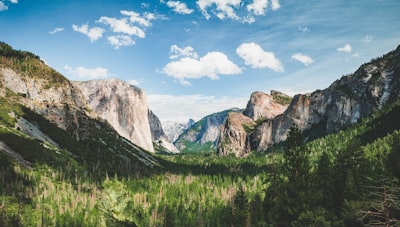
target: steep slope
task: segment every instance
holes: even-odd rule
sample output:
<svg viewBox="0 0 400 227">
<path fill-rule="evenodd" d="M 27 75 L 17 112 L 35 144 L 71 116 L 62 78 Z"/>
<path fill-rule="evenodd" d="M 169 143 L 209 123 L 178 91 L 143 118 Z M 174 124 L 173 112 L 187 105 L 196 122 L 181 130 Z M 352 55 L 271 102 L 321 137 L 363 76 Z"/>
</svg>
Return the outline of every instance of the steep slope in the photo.
<svg viewBox="0 0 400 227">
<path fill-rule="evenodd" d="M 179 153 L 179 151 L 171 142 L 168 137 L 164 132 L 162 125 L 158 117 L 150 110 L 149 109 L 149 114 L 148 112 L 149 118 L 150 126 L 153 143 L 156 150 L 163 151 L 170 153 Z"/>
<path fill-rule="evenodd" d="M 184 131 L 174 143 L 177 148 L 182 152 L 192 152 L 211 151 L 216 150 L 219 138 L 221 125 L 224 123 L 227 117 L 229 112 L 241 112 L 241 110 L 235 108 L 235 109 L 226 110 L 221 112 L 212 114 L 205 117 L 200 120 Z"/>
<path fill-rule="evenodd" d="M 288 96 L 280 92 L 272 90 L 270 95 L 262 92 L 254 92 L 251 96 L 249 101 L 243 114 L 248 117 L 252 118 L 253 120 L 266 119 L 271 119 L 285 111 L 290 103 L 291 97 Z"/>
<path fill-rule="evenodd" d="M 330 133 L 336 132 L 352 124 L 357 122 L 361 119 L 372 114 L 375 110 L 379 109 L 386 105 L 400 100 L 400 46 L 395 50 L 362 66 L 353 74 L 344 76 L 339 80 L 335 81 L 331 86 L 323 90 L 318 90 L 310 94 L 300 94 L 295 96 L 290 105 L 284 113 L 277 116 L 273 119 L 265 121 L 249 133 L 251 146 L 253 150 L 265 150 L 273 144 L 286 140 L 288 129 L 294 124 L 304 131 L 308 139 L 313 139 L 324 135 Z M 224 139 L 230 135 L 221 135 L 221 143 L 223 143 Z M 236 149 L 240 150 L 239 145 Z"/>
<path fill-rule="evenodd" d="M 105 80 L 96 80 L 81 82 L 73 82 L 73 85 L 77 87 L 81 90 L 90 109 L 94 111 L 99 117 L 105 120 L 122 136 L 141 147 L 151 152 L 154 152 L 150 127 L 146 95 L 142 90 L 123 81 L 115 79 L 109 79 Z"/>
<path fill-rule="evenodd" d="M 224 155 L 233 154 L 236 156 L 244 156 L 254 149 L 252 146 L 253 142 L 253 132 L 256 127 L 264 122 L 272 119 L 286 110 L 291 99 L 292 98 L 278 91 L 271 91 L 271 94 L 267 94 L 262 92 L 256 92 L 252 93 L 246 108 L 242 113 L 238 113 L 230 114 L 222 126 L 218 148 L 218 155 Z"/>
<path fill-rule="evenodd" d="M 159 165 L 156 159 L 139 147 L 123 138 L 108 124 L 101 120 L 97 119 L 96 114 L 89 110 L 80 90 L 60 74 L 49 67 L 35 55 L 27 52 L 13 50 L 10 46 L 4 43 L 0 43 L 0 141 L 2 145 L 0 152 L 5 152 L 13 158 L 18 156 L 18 163 L 42 163 L 46 165 L 63 166 L 69 166 L 73 169 L 85 169 L 92 174 L 102 175 L 106 173 L 133 174 L 141 175 L 149 172 L 149 169 Z"/>
</svg>

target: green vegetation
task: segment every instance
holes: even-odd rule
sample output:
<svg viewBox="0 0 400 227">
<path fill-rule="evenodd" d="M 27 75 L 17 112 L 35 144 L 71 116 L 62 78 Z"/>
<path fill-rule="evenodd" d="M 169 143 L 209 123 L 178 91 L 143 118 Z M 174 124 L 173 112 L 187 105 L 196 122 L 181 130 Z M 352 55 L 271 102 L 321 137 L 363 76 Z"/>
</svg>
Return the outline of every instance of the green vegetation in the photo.
<svg viewBox="0 0 400 227">
<path fill-rule="evenodd" d="M 289 105 L 291 103 L 292 99 L 292 97 L 282 94 L 278 93 L 274 95 L 273 94 L 274 101 L 279 104 L 284 105 Z"/>
<path fill-rule="evenodd" d="M 11 68 L 22 75 L 37 79 L 46 81 L 47 83 L 45 87 L 48 88 L 61 86 L 62 84 L 69 83 L 67 79 L 59 73 L 45 64 L 39 57 L 29 52 L 23 51 L 15 50 L 10 46 L 4 42 L 0 42 L 0 64 Z"/>
<path fill-rule="evenodd" d="M 13 159 L 4 153 L 0 153 L 0 174 L 1 178 L 0 199 L 0 225 L 5 226 L 78 226 L 269 226 L 357 226 L 379 224 L 398 225 L 400 214 L 400 166 L 400 123 L 398 117 L 400 110 L 400 103 L 386 108 L 371 117 L 343 131 L 304 144 L 302 134 L 295 128 L 291 129 L 286 145 L 277 150 L 264 153 L 253 154 L 245 158 L 227 157 L 218 157 L 214 154 L 158 155 L 156 159 L 163 168 L 150 170 L 147 175 L 139 174 L 115 175 L 117 167 L 107 166 L 106 173 L 114 172 L 114 174 L 97 174 L 87 170 L 93 166 L 66 152 L 59 154 L 42 146 L 36 140 L 32 141 L 19 134 L 11 133 L 25 143 L 31 141 L 29 147 L 16 147 L 3 138 L 10 135 L 4 128 L 0 131 L 1 141 L 7 141 L 27 160 L 31 162 L 31 168 L 21 166 Z M 23 150 L 31 150 L 24 154 Z"/>
<path fill-rule="evenodd" d="M 63 130 L 34 112 L 18 104 L 19 96 L 8 91 L 7 98 L 0 98 L 0 226 L 400 226 L 400 103 L 386 106 L 368 118 L 339 132 L 304 143 L 304 136 L 317 135 L 318 127 L 302 134 L 296 127 L 291 128 L 286 142 L 263 153 L 254 153 L 244 158 L 237 158 L 233 156 L 219 157 L 209 151 L 213 144 L 204 144 L 203 152 L 195 154 L 189 152 L 179 155 L 151 155 L 122 138 L 104 122 L 93 120 L 83 115 L 78 117 L 79 128 Z M 40 61 L 38 57 L 26 52 L 14 51 L 4 43 L 0 43 L 0 64 L 13 64 L 28 76 L 35 76 L 35 65 Z M 55 144 L 32 138 L 15 124 L 23 118 L 30 122 L 52 140 Z M 30 60 L 32 64 L 22 68 L 21 59 Z M 73 133 L 79 131 L 79 138 Z"/>
</svg>

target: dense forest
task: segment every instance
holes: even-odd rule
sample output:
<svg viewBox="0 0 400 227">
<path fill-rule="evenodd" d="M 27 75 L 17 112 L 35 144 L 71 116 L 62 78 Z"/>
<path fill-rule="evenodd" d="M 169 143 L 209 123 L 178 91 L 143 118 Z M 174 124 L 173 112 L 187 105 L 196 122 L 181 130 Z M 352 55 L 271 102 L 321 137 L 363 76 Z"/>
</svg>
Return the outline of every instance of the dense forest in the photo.
<svg viewBox="0 0 400 227">
<path fill-rule="evenodd" d="M 0 214 L 0 225 L 5 226 L 262 226 L 383 226 L 399 225 L 400 213 L 400 117 L 400 103 L 384 108 L 371 117 L 336 134 L 332 134 L 305 144 L 300 131 L 294 127 L 290 131 L 287 142 L 268 151 L 260 153 L 255 153 L 246 158 L 226 157 L 218 157 L 211 153 L 198 155 L 161 155 L 157 157 L 162 167 L 146 176 L 93 175 L 83 168 L 71 172 L 72 163 L 68 160 L 61 164 L 53 165 L 42 162 L 35 162 L 32 167 L 21 166 L 8 156 L 1 152 L 0 177 L 1 181 Z"/>
<path fill-rule="evenodd" d="M 171 155 L 166 154 L 148 155 L 145 163 L 136 153 L 130 154 L 138 160 L 129 164 L 121 162 L 121 157 L 127 153 L 117 153 L 130 148 L 125 141 L 98 121 L 95 125 L 102 130 L 93 131 L 98 138 L 107 138 L 107 141 L 91 140 L 74 141 L 67 131 L 63 131 L 50 122 L 18 103 L 20 95 L 7 90 L 7 97 L 0 99 L 0 226 L 214 226 L 400 226 L 400 102 L 385 106 L 369 117 L 337 133 L 310 141 L 306 141 L 301 131 L 293 126 L 286 141 L 262 152 L 254 152 L 242 159 L 233 156 L 221 157 L 211 152 Z M 28 76 L 34 76 L 45 67 L 38 57 L 25 52 L 18 52 L 3 47 L 0 62 Z M 58 148 L 29 137 L 15 127 L 15 118 L 10 113 L 31 121 L 62 147 Z M 67 83 L 57 72 L 51 70 L 46 72 L 52 79 L 49 86 Z M 19 152 L 13 154 L 6 148 Z M 104 144 L 112 145 L 112 150 Z"/>
</svg>

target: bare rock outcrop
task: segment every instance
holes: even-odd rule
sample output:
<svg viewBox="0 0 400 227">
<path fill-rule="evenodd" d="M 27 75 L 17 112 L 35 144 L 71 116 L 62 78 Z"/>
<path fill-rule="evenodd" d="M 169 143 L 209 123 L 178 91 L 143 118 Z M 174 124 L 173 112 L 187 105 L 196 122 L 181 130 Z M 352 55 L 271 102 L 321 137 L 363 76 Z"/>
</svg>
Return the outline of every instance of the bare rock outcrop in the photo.
<svg viewBox="0 0 400 227">
<path fill-rule="evenodd" d="M 268 149 L 271 145 L 285 140 L 289 129 L 295 124 L 299 129 L 308 131 L 309 140 L 326 134 L 336 132 L 346 127 L 359 121 L 363 118 L 369 116 L 376 110 L 381 108 L 386 105 L 400 100 L 400 45 L 397 49 L 360 67 L 354 74 L 344 76 L 327 88 L 323 90 L 318 90 L 310 94 L 300 94 L 295 96 L 286 110 L 272 119 L 267 119 L 261 122 L 253 130 L 249 132 L 251 138 L 245 141 L 249 141 L 251 149 L 259 151 Z M 269 115 L 265 113 L 263 114 L 263 107 L 254 108 L 252 103 L 267 104 L 269 100 L 262 102 L 256 100 L 262 96 L 260 95 L 251 98 L 245 113 L 254 119 Z M 232 130 L 222 130 L 226 132 L 221 135 L 221 141 L 219 153 L 224 153 L 223 138 L 231 136 L 226 133 L 235 134 Z M 236 150 L 244 149 L 241 152 L 247 152 L 247 146 L 243 146 L 238 144 Z"/>
<path fill-rule="evenodd" d="M 158 149 L 163 151 L 166 150 L 167 152 L 174 153 L 179 153 L 179 151 L 172 143 L 167 136 L 164 131 L 161 123 L 158 117 L 150 110 L 149 111 L 149 119 L 152 138 L 152 139 L 154 143 Z"/>
<path fill-rule="evenodd" d="M 100 118 L 106 121 L 122 136 L 126 138 L 135 144 L 151 152 L 154 152 L 148 114 L 148 108 L 146 96 L 144 91 L 127 83 L 127 82 L 115 79 L 108 79 L 104 80 L 96 80 L 81 82 L 73 82 L 74 86 L 78 87 L 83 94 L 86 101 L 90 109 L 96 113 Z"/>
<path fill-rule="evenodd" d="M 232 154 L 238 157 L 243 156 L 251 152 L 251 147 L 249 139 L 250 139 L 249 133 L 254 127 L 256 123 L 250 118 L 240 113 L 234 112 L 230 112 L 221 130 L 221 135 L 224 135 L 220 139 L 218 149 L 218 155 L 223 156 Z"/>
</svg>

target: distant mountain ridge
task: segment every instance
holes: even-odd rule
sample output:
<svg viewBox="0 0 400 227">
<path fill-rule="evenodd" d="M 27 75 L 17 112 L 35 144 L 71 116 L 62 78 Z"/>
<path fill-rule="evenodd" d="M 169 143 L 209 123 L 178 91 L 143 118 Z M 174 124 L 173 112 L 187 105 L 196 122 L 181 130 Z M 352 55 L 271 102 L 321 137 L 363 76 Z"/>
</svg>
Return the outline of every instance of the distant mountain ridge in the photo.
<svg viewBox="0 0 400 227">
<path fill-rule="evenodd" d="M 230 112 L 239 112 L 243 111 L 237 108 L 231 109 L 209 115 L 206 116 L 197 122 L 196 122 L 182 132 L 179 137 L 174 143 L 177 148 L 182 152 L 187 152 L 212 151 L 216 151 L 217 146 L 219 139 L 220 127 L 223 123 Z"/>
<path fill-rule="evenodd" d="M 232 153 L 238 156 L 242 156 L 246 154 L 251 150 L 262 151 L 267 149 L 272 145 L 280 142 L 286 139 L 288 130 L 294 125 L 303 130 L 308 139 L 316 138 L 331 133 L 336 132 L 358 121 L 363 118 L 371 115 L 375 110 L 379 109 L 383 106 L 400 100 L 400 46 L 395 50 L 390 52 L 381 57 L 364 64 L 354 73 L 343 77 L 324 90 L 318 90 L 310 94 L 300 94 L 295 96 L 286 110 L 281 114 L 271 119 L 266 119 L 260 122 L 248 120 L 255 116 L 248 113 L 252 112 L 246 110 L 242 116 L 230 117 L 225 124 L 220 136 L 221 140 L 218 146 L 218 153 L 221 155 Z M 237 122 L 241 118 L 247 119 L 244 124 L 240 125 L 243 121 Z M 231 135 L 240 135 L 235 138 Z"/>
</svg>

